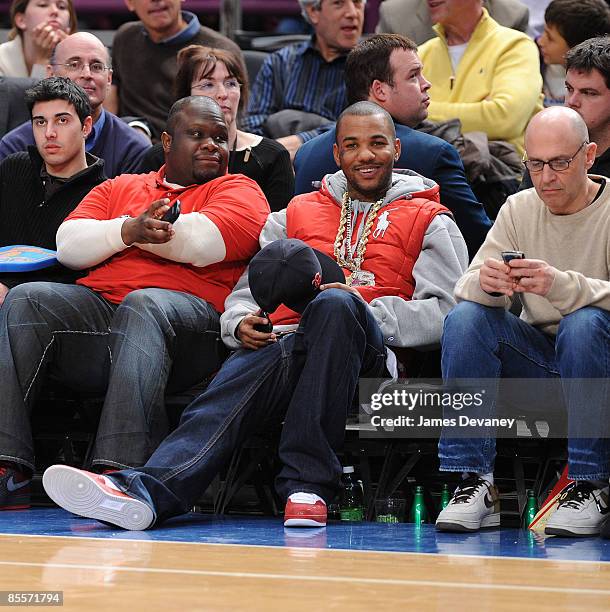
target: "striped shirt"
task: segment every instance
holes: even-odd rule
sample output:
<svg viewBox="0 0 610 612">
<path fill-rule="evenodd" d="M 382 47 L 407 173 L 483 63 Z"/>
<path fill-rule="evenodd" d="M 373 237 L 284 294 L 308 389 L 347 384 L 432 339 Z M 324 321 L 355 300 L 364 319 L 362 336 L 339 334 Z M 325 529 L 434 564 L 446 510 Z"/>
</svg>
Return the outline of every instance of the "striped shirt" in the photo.
<svg viewBox="0 0 610 612">
<path fill-rule="evenodd" d="M 265 61 L 258 74 L 252 89 L 247 115 L 243 121 L 243 129 L 249 132 L 263 135 L 265 122 L 269 115 L 285 109 L 299 110 L 320 115 L 333 123 L 347 105 L 344 79 L 345 55 L 340 56 L 327 63 L 315 47 L 315 36 L 308 41 L 285 47 L 271 54 Z M 332 127 L 332 123 L 320 128 L 298 133 L 299 137 L 305 142 Z"/>
</svg>

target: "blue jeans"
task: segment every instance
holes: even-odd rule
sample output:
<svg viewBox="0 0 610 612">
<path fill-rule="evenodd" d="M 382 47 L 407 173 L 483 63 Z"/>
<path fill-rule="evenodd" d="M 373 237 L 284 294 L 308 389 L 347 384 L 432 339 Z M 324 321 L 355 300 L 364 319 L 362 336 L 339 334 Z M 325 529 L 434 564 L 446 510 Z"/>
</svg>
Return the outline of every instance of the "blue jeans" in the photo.
<svg viewBox="0 0 610 612">
<path fill-rule="evenodd" d="M 328 501 L 335 494 L 340 480 L 341 468 L 336 452 L 342 447 L 347 413 L 355 397 L 359 375 L 382 376 L 385 371 L 385 351 L 382 334 L 369 308 L 362 300 L 343 290 L 331 289 L 321 293 L 306 307 L 297 331 L 259 350 L 240 350 L 227 360 L 207 390 L 186 408 L 179 426 L 157 449 L 143 468 L 112 473 L 112 479 L 122 490 L 147 503 L 154 509 L 157 522 L 187 511 L 221 469 L 227 465 L 233 452 L 247 436 L 284 422 L 279 445 L 279 456 L 283 466 L 276 482 L 276 490 L 284 498 L 296 491 L 315 493 Z"/>
<path fill-rule="evenodd" d="M 470 302 L 461 302 L 449 313 L 445 321 L 442 342 L 442 371 L 444 380 L 475 378 L 488 379 L 501 378 L 561 378 L 564 402 L 568 417 L 568 440 L 569 474 L 571 478 L 583 480 L 607 480 L 610 474 L 610 440 L 606 437 L 592 438 L 584 437 L 582 432 L 591 431 L 591 423 L 599 423 L 601 433 L 610 421 L 610 409 L 607 380 L 610 376 L 610 312 L 594 307 L 582 308 L 564 317 L 560 322 L 556 338 L 547 335 L 502 308 L 493 308 Z M 495 438 L 490 436 L 474 439 L 450 438 L 444 428 L 439 444 L 440 469 L 446 471 L 493 472 L 495 457 Z M 472 417 L 495 417 L 496 401 L 486 401 L 482 407 L 483 413 L 474 411 Z M 586 379 L 599 379 L 595 384 L 587 384 Z"/>
<path fill-rule="evenodd" d="M 30 421 L 30 416 L 44 381 L 50 377 L 78 390 L 106 394 L 93 453 L 93 463 L 123 467 L 142 466 L 169 431 L 164 404 L 165 387 L 183 390 L 198 384 L 220 367 L 224 353 L 220 338 L 219 315 L 207 302 L 190 294 L 159 289 L 144 289 L 131 292 L 119 305 L 111 303 L 84 286 L 39 282 L 20 285 L 10 291 L 0 311 L 0 373 L 2 400 L 0 415 L 0 458 L 34 468 L 34 454 Z"/>
</svg>

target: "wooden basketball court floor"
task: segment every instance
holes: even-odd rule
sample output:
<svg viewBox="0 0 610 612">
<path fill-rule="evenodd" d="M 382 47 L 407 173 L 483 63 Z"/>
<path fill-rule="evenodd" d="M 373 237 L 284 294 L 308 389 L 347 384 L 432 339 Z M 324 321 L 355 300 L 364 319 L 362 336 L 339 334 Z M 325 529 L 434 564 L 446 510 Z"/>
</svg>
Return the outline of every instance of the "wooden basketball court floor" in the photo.
<svg viewBox="0 0 610 612">
<path fill-rule="evenodd" d="M 610 542 L 595 538 L 580 539 L 540 538 L 521 530 L 501 529 L 466 535 L 436 533 L 432 525 L 357 523 L 330 523 L 326 529 L 286 529 L 279 518 L 219 517 L 192 514 L 174 519 L 161 527 L 145 532 L 126 532 L 86 519 L 78 518 L 56 508 L 35 508 L 25 511 L 0 513 L 0 591 L 63 591 L 63 609 L 84 611 L 111 610 L 116 612 L 194 610 L 478 610 L 610 610 Z"/>
</svg>

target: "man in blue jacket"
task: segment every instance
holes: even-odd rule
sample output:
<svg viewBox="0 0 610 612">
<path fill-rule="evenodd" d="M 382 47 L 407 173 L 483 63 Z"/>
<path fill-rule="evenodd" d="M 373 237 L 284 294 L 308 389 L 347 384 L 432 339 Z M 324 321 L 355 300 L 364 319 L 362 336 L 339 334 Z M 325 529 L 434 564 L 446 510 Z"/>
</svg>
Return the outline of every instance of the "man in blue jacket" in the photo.
<svg viewBox="0 0 610 612">
<path fill-rule="evenodd" d="M 139 132 L 113 114 L 103 108 L 103 104 L 109 92 L 112 75 L 108 51 L 99 39 L 90 33 L 80 32 L 67 37 L 56 46 L 51 62 L 47 69 L 47 76 L 60 76 L 68 78 L 80 86 L 88 96 L 92 112 L 93 127 L 85 143 L 86 151 L 104 160 L 104 170 L 107 177 L 112 178 L 120 174 L 137 172 L 144 154 L 150 147 L 150 142 Z M 0 161 L 11 154 L 27 150 L 29 146 L 34 145 L 34 139 L 31 121 L 27 121 L 6 134 L 0 142 Z"/>
<path fill-rule="evenodd" d="M 402 152 L 395 166 L 415 171 L 439 183 L 441 202 L 451 210 L 467 244 L 471 259 L 482 243 L 492 224 L 481 203 L 477 201 L 466 179 L 463 166 L 456 149 L 450 144 L 438 138 L 412 129 L 427 117 L 429 83 L 422 75 L 423 66 L 417 55 L 417 46 L 410 40 L 400 35 L 380 34 L 361 42 L 348 55 L 345 70 L 348 104 L 368 99 L 384 108 L 394 118 L 397 137 L 401 140 Z M 298 151 L 294 163 L 296 176 L 295 195 L 313 191 L 312 182 L 321 180 L 324 175 L 336 172 L 337 168 L 333 158 L 332 149 L 336 134 L 335 128 L 305 143 Z"/>
</svg>

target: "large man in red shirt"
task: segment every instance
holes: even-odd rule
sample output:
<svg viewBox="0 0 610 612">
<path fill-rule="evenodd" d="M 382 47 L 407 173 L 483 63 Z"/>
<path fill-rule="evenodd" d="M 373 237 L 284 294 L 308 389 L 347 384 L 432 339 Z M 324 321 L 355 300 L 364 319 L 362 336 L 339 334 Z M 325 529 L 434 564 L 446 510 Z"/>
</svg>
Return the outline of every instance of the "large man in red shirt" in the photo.
<svg viewBox="0 0 610 612">
<path fill-rule="evenodd" d="M 208 97 L 190 97 L 174 104 L 162 139 L 167 162 L 157 173 L 118 176 L 94 188 L 64 222 L 57 233 L 58 259 L 67 267 L 90 270 L 77 284 L 27 283 L 10 292 L 0 316 L 0 376 L 3 398 L 0 416 L 0 506 L 14 506 L 16 491 L 6 483 L 26 482 L 34 463 L 29 415 L 43 381 L 48 375 L 81 389 L 106 392 L 92 463 L 100 468 L 142 466 L 168 431 L 163 397 L 166 387 L 183 390 L 200 382 L 219 368 L 222 357 L 219 318 L 223 303 L 259 246 L 258 239 L 270 209 L 257 183 L 241 175 L 226 175 L 228 155 L 228 132 L 220 107 Z M 179 198 L 182 212 L 174 223 L 162 220 L 163 216 Z"/>
</svg>

